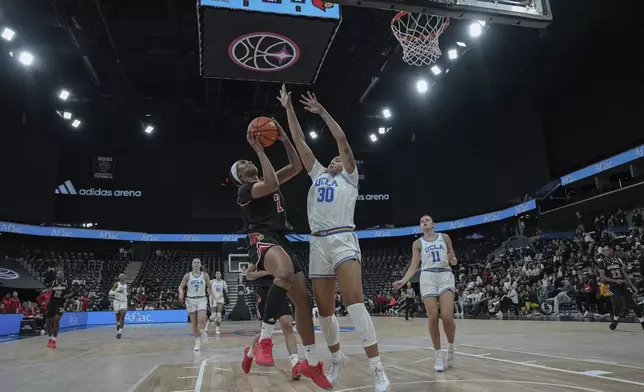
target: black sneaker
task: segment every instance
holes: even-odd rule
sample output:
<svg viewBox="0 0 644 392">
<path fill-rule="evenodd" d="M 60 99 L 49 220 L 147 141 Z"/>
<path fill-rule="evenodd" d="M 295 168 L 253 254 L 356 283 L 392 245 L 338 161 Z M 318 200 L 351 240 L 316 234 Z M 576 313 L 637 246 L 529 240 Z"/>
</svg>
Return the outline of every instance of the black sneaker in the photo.
<svg viewBox="0 0 644 392">
<path fill-rule="evenodd" d="M 122 335 L 120 332 L 116 335 L 117 340 L 118 339 L 121 339 Z"/>
<path fill-rule="evenodd" d="M 640 323 L 643 329 L 644 329 L 644 321 Z"/>
<path fill-rule="evenodd" d="M 611 330 L 615 330 L 618 324 L 618 321 L 614 320 L 613 320 L 609 326 L 609 327 Z"/>
</svg>

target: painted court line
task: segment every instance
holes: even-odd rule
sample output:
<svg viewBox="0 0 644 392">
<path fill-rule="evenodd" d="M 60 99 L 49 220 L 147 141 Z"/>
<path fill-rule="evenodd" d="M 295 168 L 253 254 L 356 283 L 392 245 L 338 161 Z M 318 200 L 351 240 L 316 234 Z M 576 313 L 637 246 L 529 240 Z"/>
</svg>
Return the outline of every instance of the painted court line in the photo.
<svg viewBox="0 0 644 392">
<path fill-rule="evenodd" d="M 593 370 L 589 371 L 583 372 L 583 374 L 591 376 L 596 376 L 601 375 L 612 374 L 612 372 L 608 372 L 600 370 Z"/>
<path fill-rule="evenodd" d="M 460 344 L 459 346 L 463 347 L 467 347 L 492 350 L 509 352 L 529 355 L 534 356 L 538 356 L 550 358 L 567 360 L 572 361 L 579 361 L 593 363 L 598 363 L 627 368 L 642 370 L 644 370 L 644 367 L 640 367 L 629 365 L 621 364 L 617 362 L 599 360 L 597 359 L 587 359 L 575 358 L 539 353 L 508 349 L 485 346 L 466 344 Z"/>
<path fill-rule="evenodd" d="M 182 367 L 185 369 L 199 369 L 199 366 L 185 366 L 187 367 Z"/>
<path fill-rule="evenodd" d="M 178 376 L 177 379 L 192 379 L 197 378 L 197 376 Z"/>
<path fill-rule="evenodd" d="M 147 372 L 130 388 L 129 388 L 127 392 L 132 392 L 138 388 L 138 386 L 142 384 L 144 380 L 145 380 L 161 365 L 157 364 L 152 369 Z"/>
<path fill-rule="evenodd" d="M 233 370 L 228 368 L 212 367 L 212 369 L 224 371 L 231 371 Z"/>
<path fill-rule="evenodd" d="M 436 384 L 467 383 L 481 383 L 504 384 L 517 384 L 534 385 L 556 387 L 588 392 L 603 392 L 603 391 L 594 389 L 586 388 L 574 385 L 558 384 L 544 382 L 524 381 L 479 379 L 472 379 L 470 380 L 427 380 L 421 381 L 399 382 L 390 383 L 392 386 L 403 385 L 430 384 Z M 333 391 L 335 392 L 347 392 L 370 389 L 373 389 L 374 385 L 363 385 L 362 386 L 338 390 Z"/>
<path fill-rule="evenodd" d="M 491 360 L 530 367 L 542 369 L 547 370 L 556 371 L 565 373 L 602 379 L 612 381 L 642 386 L 644 386 L 644 383 L 624 379 L 609 377 L 598 375 L 587 374 L 583 372 L 579 372 L 575 371 L 557 368 L 534 364 L 532 364 L 515 361 L 505 359 L 495 358 L 487 356 L 481 356 L 477 354 L 472 354 L 460 352 L 456 354 L 467 356 Z"/>
</svg>

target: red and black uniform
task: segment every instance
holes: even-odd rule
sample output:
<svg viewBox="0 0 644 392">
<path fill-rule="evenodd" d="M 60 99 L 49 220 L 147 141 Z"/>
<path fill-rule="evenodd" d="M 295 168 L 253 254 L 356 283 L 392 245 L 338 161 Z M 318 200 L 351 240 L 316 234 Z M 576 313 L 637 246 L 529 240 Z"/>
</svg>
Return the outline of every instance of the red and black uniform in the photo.
<svg viewBox="0 0 644 392">
<path fill-rule="evenodd" d="M 639 319 L 643 317 L 642 311 L 637 305 L 634 300 L 632 294 L 628 288 L 628 284 L 623 268 L 623 262 L 617 258 L 607 258 L 605 257 L 598 262 L 598 269 L 604 270 L 605 276 L 614 280 L 622 280 L 621 284 L 613 282 L 609 282 L 609 290 L 612 295 L 611 300 L 613 308 L 613 314 L 616 318 L 621 314 L 622 300 L 628 308 L 632 309 L 636 314 Z"/>
<path fill-rule="evenodd" d="M 71 292 L 70 285 L 64 281 L 60 282 L 55 280 L 52 284 L 50 288 L 50 297 L 48 302 L 47 307 L 46 317 L 50 317 L 61 316 L 64 312 L 64 307 L 68 297 Z"/>
<path fill-rule="evenodd" d="M 264 319 L 264 306 L 267 299 L 268 293 L 273 283 L 274 277 L 269 275 L 257 279 L 255 282 L 256 284 L 256 288 L 255 292 L 256 296 L 256 302 L 258 311 L 261 318 Z M 293 315 L 290 301 L 286 296 L 282 303 L 277 319 L 281 318 L 282 316 L 289 315 Z"/>
</svg>

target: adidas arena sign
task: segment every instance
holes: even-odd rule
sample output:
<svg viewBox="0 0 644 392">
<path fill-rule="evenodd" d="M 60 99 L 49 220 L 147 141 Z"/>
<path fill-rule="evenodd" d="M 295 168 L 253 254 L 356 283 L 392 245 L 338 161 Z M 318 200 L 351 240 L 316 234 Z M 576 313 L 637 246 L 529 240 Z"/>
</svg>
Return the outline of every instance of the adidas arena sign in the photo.
<svg viewBox="0 0 644 392">
<path fill-rule="evenodd" d="M 55 194 L 88 196 L 101 197 L 142 197 L 142 190 L 117 190 L 97 188 L 81 189 L 76 189 L 71 181 L 67 180 L 55 189 Z"/>
</svg>

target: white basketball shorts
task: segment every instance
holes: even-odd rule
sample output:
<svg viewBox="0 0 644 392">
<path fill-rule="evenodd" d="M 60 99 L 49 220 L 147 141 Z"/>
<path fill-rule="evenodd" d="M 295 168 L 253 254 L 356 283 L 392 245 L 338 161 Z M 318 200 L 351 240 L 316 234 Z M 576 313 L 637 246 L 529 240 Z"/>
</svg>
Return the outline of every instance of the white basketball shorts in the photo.
<svg viewBox="0 0 644 392">
<path fill-rule="evenodd" d="M 198 298 L 186 298 L 186 307 L 188 312 L 191 313 L 201 311 L 206 311 L 207 309 L 207 298 L 205 297 L 202 297 Z"/>
<path fill-rule="evenodd" d="M 420 290 L 422 298 L 423 299 L 430 297 L 440 297 L 444 292 L 449 291 L 455 292 L 455 280 L 454 275 L 451 270 L 444 270 L 439 272 L 429 271 L 422 271 L 420 278 Z"/>
<path fill-rule="evenodd" d="M 335 270 L 343 263 L 350 260 L 355 260 L 360 261 L 360 248 L 357 236 L 353 231 L 348 231 L 322 236 L 310 235 L 309 278 L 328 278 L 335 277 Z"/>
<path fill-rule="evenodd" d="M 127 303 L 128 302 L 124 301 L 114 300 L 112 306 L 113 304 L 113 311 L 116 312 L 123 310 L 127 311 L 128 308 Z"/>
</svg>

